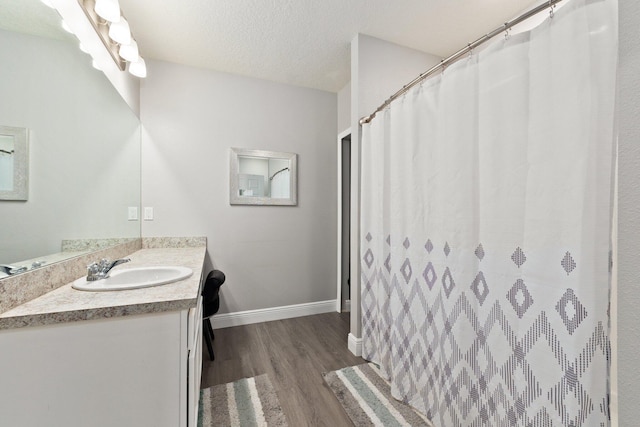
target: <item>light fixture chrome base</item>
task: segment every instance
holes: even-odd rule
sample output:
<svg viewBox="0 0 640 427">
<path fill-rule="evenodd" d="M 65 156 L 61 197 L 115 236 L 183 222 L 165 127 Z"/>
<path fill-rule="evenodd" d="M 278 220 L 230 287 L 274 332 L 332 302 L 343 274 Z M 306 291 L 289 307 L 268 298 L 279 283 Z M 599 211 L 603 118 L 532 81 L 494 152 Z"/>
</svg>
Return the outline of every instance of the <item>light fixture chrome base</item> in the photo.
<svg viewBox="0 0 640 427">
<path fill-rule="evenodd" d="M 104 45 L 109 52 L 116 65 L 121 71 L 125 71 L 126 67 L 126 61 L 121 58 L 118 52 L 119 48 L 119 44 L 111 40 L 108 34 L 109 30 L 109 26 L 107 22 L 96 14 L 95 10 L 95 0 L 77 0 Z"/>
</svg>

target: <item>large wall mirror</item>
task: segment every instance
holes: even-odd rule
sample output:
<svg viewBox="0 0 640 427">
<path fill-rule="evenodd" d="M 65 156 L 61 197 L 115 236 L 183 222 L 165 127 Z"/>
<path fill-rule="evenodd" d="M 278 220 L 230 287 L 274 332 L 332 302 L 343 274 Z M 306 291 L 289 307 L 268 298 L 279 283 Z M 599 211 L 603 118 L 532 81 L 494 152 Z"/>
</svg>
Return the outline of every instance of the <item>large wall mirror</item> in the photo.
<svg viewBox="0 0 640 427">
<path fill-rule="evenodd" d="M 140 122 L 103 73 L 91 67 L 91 58 L 79 50 L 76 37 L 62 30 L 60 18 L 55 10 L 46 6 L 39 0 L 1 0 L 0 15 L 0 55 L 3 59 L 0 74 L 0 126 L 27 129 L 29 145 L 29 188 L 27 201 L 0 200 L 0 263 L 29 269 L 72 257 L 93 249 L 140 236 L 140 221 L 128 221 L 128 207 L 140 208 Z M 0 279 L 7 273 L 0 269 Z"/>
<path fill-rule="evenodd" d="M 239 148 L 230 148 L 230 205 L 297 205 L 297 155 L 293 153 L 278 152 L 261 150 L 251 150 Z"/>
</svg>

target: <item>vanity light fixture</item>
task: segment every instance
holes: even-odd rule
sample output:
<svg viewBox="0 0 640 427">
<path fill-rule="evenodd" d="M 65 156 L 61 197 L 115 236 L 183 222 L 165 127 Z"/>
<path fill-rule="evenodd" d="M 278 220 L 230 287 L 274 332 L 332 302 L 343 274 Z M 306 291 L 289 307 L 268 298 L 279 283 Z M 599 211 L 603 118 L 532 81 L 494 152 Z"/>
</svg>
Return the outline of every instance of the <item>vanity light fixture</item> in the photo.
<svg viewBox="0 0 640 427">
<path fill-rule="evenodd" d="M 138 60 L 139 54 L 137 42 L 133 38 L 129 44 L 124 44 L 120 45 L 119 52 L 120 57 L 130 62 L 134 62 Z"/>
<path fill-rule="evenodd" d="M 143 78 L 147 76 L 145 60 L 139 55 L 139 49 L 137 44 L 132 35 L 128 21 L 122 15 L 120 9 L 118 0 L 78 0 L 79 4 L 114 61 L 121 71 L 125 71 L 129 62 L 129 73 L 137 77 Z"/>
<path fill-rule="evenodd" d="M 116 23 L 120 20 L 121 14 L 120 8 L 118 0 L 95 0 L 94 10 L 96 14 L 107 21 Z"/>
<path fill-rule="evenodd" d="M 121 19 L 117 22 L 113 22 L 109 27 L 109 36 L 112 40 L 121 45 L 126 45 L 130 43 L 132 39 L 131 35 L 130 26 L 125 18 L 121 17 Z"/>
<path fill-rule="evenodd" d="M 143 58 L 139 57 L 137 61 L 129 63 L 129 73 L 133 75 L 141 78 L 145 78 L 147 75 L 146 64 Z"/>
</svg>

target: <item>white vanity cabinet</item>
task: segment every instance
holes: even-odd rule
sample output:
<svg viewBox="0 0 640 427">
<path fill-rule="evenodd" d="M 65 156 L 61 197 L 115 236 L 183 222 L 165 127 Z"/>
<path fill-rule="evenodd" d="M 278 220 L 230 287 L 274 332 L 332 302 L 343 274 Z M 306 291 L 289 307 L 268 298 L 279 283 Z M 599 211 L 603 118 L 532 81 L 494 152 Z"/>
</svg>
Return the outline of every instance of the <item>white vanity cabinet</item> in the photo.
<svg viewBox="0 0 640 427">
<path fill-rule="evenodd" d="M 191 427 L 196 425 L 201 371 L 201 344 L 202 302 L 200 297 L 196 306 L 188 309 L 78 321 L 20 328 L 0 330 L 0 426 L 25 427 L 48 426 L 135 427 Z"/>
</svg>

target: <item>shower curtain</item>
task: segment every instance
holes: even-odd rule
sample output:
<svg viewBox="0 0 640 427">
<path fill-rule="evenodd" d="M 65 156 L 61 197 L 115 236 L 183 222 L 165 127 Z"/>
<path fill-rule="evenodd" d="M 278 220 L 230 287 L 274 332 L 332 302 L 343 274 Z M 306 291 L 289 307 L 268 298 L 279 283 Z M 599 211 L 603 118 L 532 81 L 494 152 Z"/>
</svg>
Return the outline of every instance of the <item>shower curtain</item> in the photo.
<svg viewBox="0 0 640 427">
<path fill-rule="evenodd" d="M 424 413 L 438 426 L 608 426 L 610 220 L 617 48 L 617 3 L 612 0 L 573 0 L 532 31 L 503 38 L 462 60 L 408 92 L 362 128 L 361 285 L 363 357 L 379 364 L 382 372 L 390 381 L 393 395 Z"/>
<path fill-rule="evenodd" d="M 271 198 L 290 198 L 290 170 L 283 170 L 276 174 L 271 181 Z"/>
<path fill-rule="evenodd" d="M 6 154 L 0 152 L 0 191 L 13 191 L 14 163 L 14 158 L 13 154 Z"/>
</svg>

